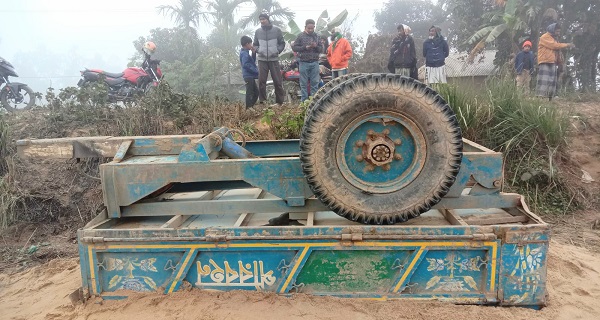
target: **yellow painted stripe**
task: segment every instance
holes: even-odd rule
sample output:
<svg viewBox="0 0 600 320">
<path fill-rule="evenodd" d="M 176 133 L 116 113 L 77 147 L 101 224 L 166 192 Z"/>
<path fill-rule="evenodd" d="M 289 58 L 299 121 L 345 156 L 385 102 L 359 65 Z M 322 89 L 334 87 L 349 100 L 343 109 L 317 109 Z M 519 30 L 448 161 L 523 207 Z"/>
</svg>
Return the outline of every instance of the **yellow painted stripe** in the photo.
<svg viewBox="0 0 600 320">
<path fill-rule="evenodd" d="M 464 241 L 456 242 L 426 242 L 420 241 L 418 242 L 354 242 L 352 246 L 365 247 L 421 247 L 425 246 L 429 247 L 433 246 L 442 247 L 452 247 L 471 246 L 473 242 Z M 163 249 L 167 248 L 178 249 L 192 249 L 215 248 L 220 246 L 217 244 L 165 244 L 161 245 L 112 245 L 104 246 L 101 248 L 112 249 Z M 328 247 L 341 245 L 339 242 L 315 243 L 305 243 L 272 243 L 250 244 L 229 244 L 223 245 L 229 248 L 252 248 L 275 247 Z M 483 242 L 484 246 L 495 246 L 496 242 Z"/>
<path fill-rule="evenodd" d="M 424 251 L 424 247 L 421 247 L 409 265 L 407 269 L 402 276 L 400 280 L 396 285 L 393 290 L 394 293 L 397 293 L 404 282 L 414 267 L 416 263 L 417 262 Z"/>
<path fill-rule="evenodd" d="M 96 285 L 95 267 L 93 261 L 93 250 L 92 246 L 88 246 L 88 257 L 89 263 L 90 277 L 92 284 L 92 290 L 93 294 L 97 294 L 98 292 Z"/>
<path fill-rule="evenodd" d="M 280 291 L 280 293 L 284 293 L 287 287 L 291 281 L 294 275 L 299 267 L 301 263 L 308 251 L 310 246 L 305 246 L 303 250 L 297 260 L 288 277 L 285 282 Z"/>
<path fill-rule="evenodd" d="M 497 243 L 494 242 L 492 246 L 492 258 L 491 273 L 490 271 L 491 277 L 490 286 L 490 290 L 492 293 L 495 289 L 496 271 L 497 251 Z"/>
<path fill-rule="evenodd" d="M 191 249 L 188 253 L 183 262 L 179 270 L 170 287 L 168 291 L 168 293 L 172 293 L 173 292 L 175 288 L 177 283 L 181 277 L 183 272 L 186 268 L 191 258 L 194 254 L 196 250 L 197 249 Z"/>
<path fill-rule="evenodd" d="M 474 241 L 452 241 L 444 242 L 440 241 L 432 242 L 419 241 L 417 242 L 400 242 L 402 243 L 394 242 L 356 242 L 352 245 L 356 246 L 369 247 L 369 246 L 378 247 L 386 246 L 397 247 L 413 247 L 417 246 L 421 247 L 425 246 L 430 247 L 434 246 L 443 247 L 454 247 L 469 246 L 473 246 Z M 484 242 L 483 245 L 486 246 L 492 246 L 496 244 L 495 242 Z"/>
<path fill-rule="evenodd" d="M 223 247 L 232 248 L 243 248 L 286 247 L 304 247 L 311 246 L 328 247 L 341 245 L 337 242 L 332 242 L 328 243 L 320 243 L 316 244 L 300 243 L 273 243 L 251 244 L 227 244 L 223 245 L 213 244 L 174 244 L 152 245 L 112 245 L 104 246 L 101 248 L 112 249 L 165 249 L 169 248 L 174 249 L 202 249 Z"/>
</svg>

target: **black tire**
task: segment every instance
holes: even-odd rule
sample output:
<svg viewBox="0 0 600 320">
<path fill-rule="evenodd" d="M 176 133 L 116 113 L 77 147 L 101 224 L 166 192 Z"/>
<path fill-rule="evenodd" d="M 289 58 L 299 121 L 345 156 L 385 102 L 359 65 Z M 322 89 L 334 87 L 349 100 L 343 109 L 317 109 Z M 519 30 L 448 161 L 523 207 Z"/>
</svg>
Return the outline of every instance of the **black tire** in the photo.
<svg viewBox="0 0 600 320">
<path fill-rule="evenodd" d="M 317 91 L 313 96 L 311 102 L 307 108 L 305 118 L 305 122 L 309 115 L 309 114 L 318 100 L 322 98 L 326 93 L 336 86 L 349 79 L 364 75 L 360 73 L 356 73 L 352 74 L 347 74 L 333 79 L 326 83 L 320 88 Z"/>
<path fill-rule="evenodd" d="M 10 103 L 9 94 L 9 90 L 5 87 L 0 94 L 0 100 L 4 109 L 8 112 L 13 112 L 17 110 L 29 110 L 34 106 L 35 102 L 35 94 L 33 90 L 26 85 L 24 85 L 19 87 L 19 94 L 21 91 L 25 91 L 25 97 L 29 97 L 29 101 L 26 102 L 23 108 L 14 108 Z"/>
<path fill-rule="evenodd" d="M 454 182 L 462 161 L 462 139 L 460 127 L 452 110 L 434 90 L 413 79 L 391 74 L 372 74 L 351 78 L 329 90 L 315 104 L 305 123 L 300 140 L 300 157 L 303 171 L 314 194 L 333 211 L 347 219 L 367 224 L 392 224 L 406 221 L 427 211 L 442 199 Z M 388 150 L 395 153 L 385 153 L 386 157 L 377 157 L 380 145 L 394 141 Z M 385 165 L 369 163 L 376 158 L 364 159 L 365 147 L 369 151 L 366 155 L 391 162 Z M 366 130 L 372 126 L 377 130 Z M 361 132 L 368 132 L 365 137 Z M 385 127 L 381 132 L 375 131 Z"/>
</svg>

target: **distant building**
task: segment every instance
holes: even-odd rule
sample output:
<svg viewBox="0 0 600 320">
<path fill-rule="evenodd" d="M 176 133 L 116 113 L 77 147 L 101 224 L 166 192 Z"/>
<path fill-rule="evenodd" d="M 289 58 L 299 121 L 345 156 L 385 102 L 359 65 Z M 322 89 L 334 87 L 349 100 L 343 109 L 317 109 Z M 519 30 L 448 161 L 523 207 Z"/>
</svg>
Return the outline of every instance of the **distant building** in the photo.
<svg viewBox="0 0 600 320">
<path fill-rule="evenodd" d="M 445 61 L 446 65 L 446 71 L 448 83 L 460 85 L 472 85 L 479 86 L 484 84 L 487 77 L 498 74 L 498 70 L 494 63 L 494 61 L 497 50 L 485 50 L 476 56 L 473 63 L 468 63 L 467 61 L 468 53 L 450 53 L 448 57 Z M 419 69 L 419 79 L 422 81 L 425 75 L 425 66 L 421 66 Z"/>
</svg>

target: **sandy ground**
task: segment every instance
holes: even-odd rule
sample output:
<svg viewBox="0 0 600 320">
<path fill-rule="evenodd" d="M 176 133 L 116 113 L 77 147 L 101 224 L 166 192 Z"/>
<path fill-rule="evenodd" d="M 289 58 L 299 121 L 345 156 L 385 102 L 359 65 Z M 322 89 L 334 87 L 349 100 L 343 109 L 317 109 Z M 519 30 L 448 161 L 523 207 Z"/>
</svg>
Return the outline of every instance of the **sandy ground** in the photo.
<svg viewBox="0 0 600 320">
<path fill-rule="evenodd" d="M 266 293 L 236 291 L 232 292 L 221 292 L 193 290 L 178 292 L 167 296 L 160 294 L 133 294 L 129 299 L 122 301 L 104 301 L 94 298 L 83 305 L 73 306 L 67 296 L 80 285 L 80 275 L 77 259 L 58 259 L 24 272 L 11 275 L 0 275 L 0 319 L 128 319 L 329 319 L 333 320 L 364 319 L 536 319 L 600 319 L 600 254 L 591 252 L 584 248 L 563 244 L 552 240 L 548 261 L 548 276 L 549 306 L 539 311 L 529 309 L 473 306 L 463 306 L 434 302 L 388 301 L 375 301 L 299 295 L 289 298 Z"/>
</svg>

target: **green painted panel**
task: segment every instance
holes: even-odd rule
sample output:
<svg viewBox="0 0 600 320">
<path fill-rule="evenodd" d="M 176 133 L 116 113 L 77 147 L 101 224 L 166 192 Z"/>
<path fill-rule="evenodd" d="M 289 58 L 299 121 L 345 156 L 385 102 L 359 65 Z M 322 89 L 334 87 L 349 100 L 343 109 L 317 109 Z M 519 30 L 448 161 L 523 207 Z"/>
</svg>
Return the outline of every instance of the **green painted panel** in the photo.
<svg viewBox="0 0 600 320">
<path fill-rule="evenodd" d="M 388 292 L 398 277 L 403 265 L 406 265 L 410 251 L 366 250 L 324 250 L 322 251 L 314 251 L 308 259 L 296 280 L 296 284 L 304 284 L 303 292 L 316 292 L 320 293 L 331 292 L 339 293 L 362 292 Z"/>
</svg>

